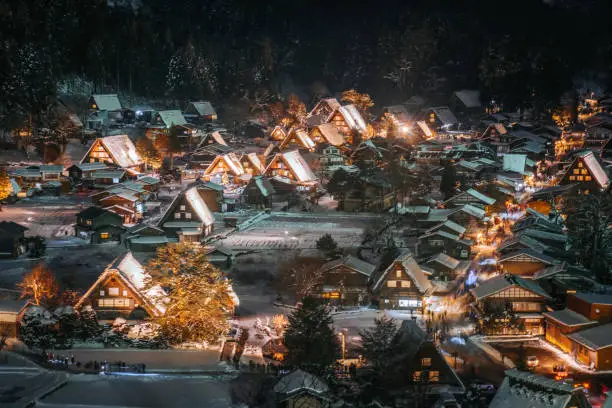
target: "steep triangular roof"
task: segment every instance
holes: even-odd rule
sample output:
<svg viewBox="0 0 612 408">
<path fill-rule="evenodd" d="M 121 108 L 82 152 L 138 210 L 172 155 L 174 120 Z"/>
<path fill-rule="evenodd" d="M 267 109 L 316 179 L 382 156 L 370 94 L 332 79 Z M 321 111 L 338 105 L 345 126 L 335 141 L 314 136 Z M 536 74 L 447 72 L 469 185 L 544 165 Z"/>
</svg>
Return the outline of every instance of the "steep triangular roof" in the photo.
<svg viewBox="0 0 612 408">
<path fill-rule="evenodd" d="M 276 161 L 281 160 L 286 164 L 299 182 L 313 182 L 317 180 L 317 178 L 303 158 L 297 150 L 282 153 L 278 153 L 271 161 L 266 169 L 266 174 Z"/>
<path fill-rule="evenodd" d="M 139 166 L 142 164 L 142 160 L 129 136 L 125 134 L 121 135 L 116 135 L 99 138 L 93 143 L 81 161 L 83 164 L 92 150 L 99 145 L 103 147 L 116 164 L 120 167 L 127 168 Z"/>
<path fill-rule="evenodd" d="M 95 94 L 91 96 L 96 106 L 94 109 L 110 111 L 118 111 L 122 109 L 122 107 L 118 98 L 117 94 Z"/>
<path fill-rule="evenodd" d="M 180 126 L 188 124 L 180 110 L 166 110 L 164 111 L 159 111 L 158 114 L 161 120 L 166 128 L 170 128 L 173 126 Z"/>
<path fill-rule="evenodd" d="M 160 316 L 165 312 L 166 308 L 164 303 L 165 291 L 158 285 L 148 288 L 147 287 L 149 276 L 146 272 L 141 264 L 135 259 L 130 251 L 128 251 L 114 260 L 102 273 L 95 282 L 89 289 L 79 300 L 75 306 L 75 309 L 79 307 L 87 300 L 100 284 L 106 281 L 109 277 L 114 276 L 121 280 L 127 286 L 139 297 L 142 305 L 150 316 Z"/>
<path fill-rule="evenodd" d="M 481 283 L 480 285 L 470 290 L 474 297 L 478 300 L 488 297 L 514 286 L 522 288 L 546 299 L 551 299 L 550 295 L 537 283 L 533 280 L 525 279 L 515 275 L 505 274 L 506 275 L 497 276 Z"/>
<path fill-rule="evenodd" d="M 216 115 L 216 112 L 211 102 L 207 101 L 198 101 L 194 102 L 190 102 L 190 107 L 191 107 L 201 116 L 212 116 Z"/>
<path fill-rule="evenodd" d="M 251 165 L 253 168 L 257 170 L 257 175 L 263 174 L 265 171 L 265 164 L 255 152 L 250 152 L 252 153 L 244 153 L 240 159 L 240 162 L 248 161 Z"/>
<path fill-rule="evenodd" d="M 336 127 L 329 123 L 325 123 L 317 126 L 316 127 L 326 141 L 328 143 L 334 146 L 340 146 L 346 143 L 344 136 L 340 133 Z"/>
<path fill-rule="evenodd" d="M 204 226 L 209 226 L 214 224 L 214 216 L 200 195 L 197 186 L 190 186 L 177 195 L 158 222 L 158 227 L 163 227 L 164 224 L 172 214 L 174 214 L 180 198 L 184 196 L 187 202 L 195 213 L 196 215 Z"/>
<path fill-rule="evenodd" d="M 362 260 L 351 255 L 346 256 L 346 257 L 328 262 L 321 267 L 321 270 L 325 272 L 340 266 L 345 266 L 354 271 L 369 277 L 376 270 L 376 266 Z"/>
<path fill-rule="evenodd" d="M 350 128 L 364 134 L 367 130 L 367 125 L 361 114 L 356 107 L 356 105 L 349 105 L 341 106 L 335 110 L 342 115 L 345 121 Z M 332 114 L 330 117 L 334 115 Z"/>
<path fill-rule="evenodd" d="M 390 272 L 395 269 L 395 264 L 400 263 L 405 273 L 410 277 L 414 284 L 421 293 L 424 294 L 431 292 L 433 287 L 427 276 L 423 271 L 414 258 L 410 250 L 405 249 L 384 271 L 377 279 L 373 286 L 373 291 L 378 290 Z"/>
<path fill-rule="evenodd" d="M 567 168 L 562 178 L 564 178 L 567 173 L 576 166 L 576 163 L 580 160 L 582 160 L 592 176 L 599 186 L 604 189 L 611 183 L 606 172 L 603 168 L 598 160 L 595 156 L 592 151 L 585 151 L 578 154 L 574 160 Z"/>
<path fill-rule="evenodd" d="M 287 148 L 292 142 L 300 145 L 304 148 L 312 151 L 316 145 L 314 141 L 310 137 L 305 129 L 293 129 L 284 139 L 280 144 L 279 148 L 283 149 Z"/>
<path fill-rule="evenodd" d="M 240 161 L 237 156 L 233 153 L 228 153 L 228 154 L 217 156 L 205 171 L 204 175 L 205 174 L 211 174 L 215 167 L 219 165 L 220 162 L 224 163 L 224 166 L 230 170 L 234 176 L 238 177 L 245 173 L 244 169 Z"/>
<path fill-rule="evenodd" d="M 223 137 L 219 131 L 212 131 L 214 132 L 207 133 L 198 144 L 196 150 L 202 146 L 202 147 L 207 145 L 216 143 L 217 144 L 221 145 L 228 146 L 226 142 Z M 210 143 L 210 139 L 211 139 L 215 142 L 214 143 Z"/>
</svg>

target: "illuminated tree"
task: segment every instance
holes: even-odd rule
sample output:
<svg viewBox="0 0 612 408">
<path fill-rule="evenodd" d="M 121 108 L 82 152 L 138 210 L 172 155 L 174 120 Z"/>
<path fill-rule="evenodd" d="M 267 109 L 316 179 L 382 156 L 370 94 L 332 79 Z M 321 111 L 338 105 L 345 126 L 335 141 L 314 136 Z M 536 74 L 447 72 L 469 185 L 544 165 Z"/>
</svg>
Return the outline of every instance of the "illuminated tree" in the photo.
<svg viewBox="0 0 612 408">
<path fill-rule="evenodd" d="M 273 316 L 272 321 L 272 325 L 277 335 L 281 335 L 285 332 L 284 331 L 288 324 L 288 320 L 286 316 L 282 314 L 278 314 Z"/>
<path fill-rule="evenodd" d="M 136 150 L 143 160 L 146 166 L 149 166 L 156 170 L 162 167 L 162 157 L 158 150 L 155 147 L 152 141 L 145 137 L 143 137 L 136 141 Z"/>
<path fill-rule="evenodd" d="M 341 98 L 342 101 L 355 105 L 358 110 L 363 114 L 366 115 L 369 109 L 375 105 L 372 99 L 368 94 L 364 93 L 360 93 L 354 89 L 349 89 L 351 90 L 344 91 Z"/>
<path fill-rule="evenodd" d="M 0 167 L 0 201 L 4 200 L 9 197 L 12 192 L 13 192 L 12 185 L 10 179 L 7 174 L 6 168 L 2 167 L 1 169 Z"/>
<path fill-rule="evenodd" d="M 293 125 L 303 125 L 306 119 L 307 113 L 306 107 L 304 103 L 295 95 L 291 94 L 288 99 L 288 106 L 286 110 L 286 113 Z"/>
<path fill-rule="evenodd" d="M 21 298 L 27 298 L 32 300 L 37 305 L 45 304 L 56 297 L 58 288 L 55 278 L 51 271 L 43 265 L 39 264 L 32 269 L 32 271 L 25 275 L 22 282 L 16 285 L 21 291 Z"/>
<path fill-rule="evenodd" d="M 153 318 L 153 322 L 160 325 L 162 334 L 172 343 L 176 344 L 189 341 L 215 343 L 229 330 L 228 319 L 235 305 L 232 297 L 230 283 L 219 270 L 209 263 L 205 254 L 200 247 L 186 244 L 173 244 L 158 248 L 156 257 L 149 262 L 147 272 L 152 276 L 147 285 L 151 287 L 160 286 L 165 288 L 166 294 L 160 295 L 156 301 L 165 303 L 166 312 L 161 316 Z"/>
</svg>

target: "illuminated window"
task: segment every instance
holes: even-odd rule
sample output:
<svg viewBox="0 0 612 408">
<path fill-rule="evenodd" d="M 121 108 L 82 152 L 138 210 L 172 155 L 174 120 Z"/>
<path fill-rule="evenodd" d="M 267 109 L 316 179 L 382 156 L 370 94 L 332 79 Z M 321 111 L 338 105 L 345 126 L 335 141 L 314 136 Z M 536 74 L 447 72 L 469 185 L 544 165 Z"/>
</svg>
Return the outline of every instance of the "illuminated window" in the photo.
<svg viewBox="0 0 612 408">
<path fill-rule="evenodd" d="M 180 219 L 181 218 L 181 214 L 180 212 L 176 212 L 174 215 L 175 220 L 176 219 Z"/>
<path fill-rule="evenodd" d="M 574 169 L 573 172 L 573 174 L 580 174 L 580 170 L 578 169 Z"/>
<path fill-rule="evenodd" d="M 109 233 L 107 232 L 104 232 L 100 233 L 100 238 L 103 239 L 108 239 L 109 237 Z"/>
<path fill-rule="evenodd" d="M 421 361 L 421 366 L 426 367 L 430 367 L 431 365 L 431 358 L 422 358 Z"/>
<path fill-rule="evenodd" d="M 588 170 L 584 169 L 582 169 L 581 172 L 582 175 L 587 175 L 589 174 Z"/>
<path fill-rule="evenodd" d="M 579 181 L 583 181 L 584 179 L 584 177 L 582 176 L 577 176 L 577 180 Z"/>
<path fill-rule="evenodd" d="M 439 371 L 430 371 L 429 374 L 429 382 L 439 382 Z"/>
<path fill-rule="evenodd" d="M 122 294 L 123 294 L 124 297 L 127 297 L 128 293 L 127 290 L 123 290 Z"/>
<path fill-rule="evenodd" d="M 413 382 L 420 382 L 421 380 L 421 371 L 415 371 L 413 374 Z"/>
<path fill-rule="evenodd" d="M 396 269 L 396 278 L 401 278 L 402 276 L 402 271 L 398 269 L 397 271 Z"/>
<path fill-rule="evenodd" d="M 576 177 L 574 176 L 569 176 L 569 180 L 572 181 L 574 181 Z"/>
<path fill-rule="evenodd" d="M 192 217 L 191 213 L 185 213 L 185 218 L 189 220 L 190 218 L 191 220 L 191 215 Z"/>
<path fill-rule="evenodd" d="M 591 181 L 592 179 L 592 177 L 590 176 L 585 176 L 585 180 L 587 181 Z"/>
<path fill-rule="evenodd" d="M 100 296 L 105 296 L 105 291 L 104 290 L 100 290 Z"/>
<path fill-rule="evenodd" d="M 118 296 L 119 294 L 119 288 L 115 287 L 111 287 L 107 289 L 109 290 L 108 291 L 110 296 Z"/>
<path fill-rule="evenodd" d="M 582 168 L 583 167 L 583 163 L 581 162 L 579 162 L 578 165 L 579 168 Z"/>
<path fill-rule="evenodd" d="M 388 287 L 393 288 L 397 287 L 397 282 L 395 281 L 388 281 L 387 284 Z"/>
<path fill-rule="evenodd" d="M 401 282 L 401 287 L 403 288 L 407 288 L 411 287 L 411 282 L 406 280 L 402 281 Z"/>
<path fill-rule="evenodd" d="M 86 222 L 87 225 L 92 225 L 92 220 L 88 219 Z"/>
<path fill-rule="evenodd" d="M 180 208 L 181 211 L 185 211 L 185 205 L 181 205 Z"/>
</svg>

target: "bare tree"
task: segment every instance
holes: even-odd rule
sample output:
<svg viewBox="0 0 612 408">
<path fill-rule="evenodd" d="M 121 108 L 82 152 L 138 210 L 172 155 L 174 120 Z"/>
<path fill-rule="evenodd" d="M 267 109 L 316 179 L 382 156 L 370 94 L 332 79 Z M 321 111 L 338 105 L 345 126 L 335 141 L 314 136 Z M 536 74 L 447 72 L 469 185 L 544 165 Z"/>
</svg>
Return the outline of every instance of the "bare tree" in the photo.
<svg viewBox="0 0 612 408">
<path fill-rule="evenodd" d="M 296 257 L 286 262 L 282 263 L 279 267 L 279 292 L 284 292 L 294 296 L 297 301 L 312 294 L 317 286 L 322 282 L 323 274 L 321 267 L 323 264 L 323 260 L 315 257 Z"/>
</svg>

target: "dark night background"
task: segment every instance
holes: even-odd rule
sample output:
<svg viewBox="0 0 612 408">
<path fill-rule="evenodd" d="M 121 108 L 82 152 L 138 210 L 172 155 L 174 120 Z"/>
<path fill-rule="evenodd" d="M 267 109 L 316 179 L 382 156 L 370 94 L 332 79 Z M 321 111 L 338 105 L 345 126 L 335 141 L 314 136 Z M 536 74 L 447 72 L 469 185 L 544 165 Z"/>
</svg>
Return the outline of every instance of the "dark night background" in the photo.
<svg viewBox="0 0 612 408">
<path fill-rule="evenodd" d="M 77 75 L 93 83 L 96 92 L 121 92 L 152 98 L 230 100 L 234 98 L 252 99 L 262 95 L 272 98 L 294 91 L 309 103 L 322 94 L 338 92 L 353 87 L 371 94 L 380 106 L 420 94 L 433 100 L 460 88 L 476 88 L 502 102 L 507 109 L 528 105 L 543 107 L 558 103 L 560 94 L 572 88 L 574 79 L 595 78 L 606 87 L 605 73 L 612 62 L 612 32 L 609 28 L 609 2 L 589 0 L 444 1 L 440 0 L 330 1 L 280 0 L 264 1 L 242 0 L 141 0 L 135 8 L 128 0 L 114 0 L 114 4 L 93 0 L 0 0 L 0 121 L 15 121 L 17 112 L 41 112 L 55 91 L 57 81 Z"/>
</svg>

